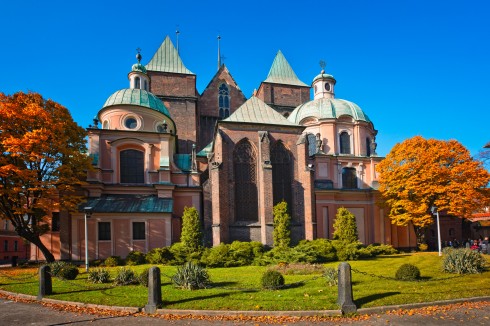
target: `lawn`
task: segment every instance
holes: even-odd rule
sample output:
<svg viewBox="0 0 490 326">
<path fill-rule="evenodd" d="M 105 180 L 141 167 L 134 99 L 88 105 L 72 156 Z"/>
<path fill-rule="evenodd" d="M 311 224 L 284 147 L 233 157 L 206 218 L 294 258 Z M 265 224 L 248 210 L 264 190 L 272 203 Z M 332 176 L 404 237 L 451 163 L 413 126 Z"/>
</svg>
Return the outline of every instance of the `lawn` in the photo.
<svg viewBox="0 0 490 326">
<path fill-rule="evenodd" d="M 246 267 L 208 269 L 214 287 L 208 289 L 192 291 L 177 289 L 172 286 L 169 278 L 176 270 L 176 266 L 159 266 L 162 274 L 162 294 L 165 308 L 174 309 L 257 310 L 311 310 L 338 309 L 337 300 L 337 286 L 330 287 L 320 274 L 304 275 L 285 275 L 286 289 L 267 291 L 260 289 L 260 277 L 267 267 L 250 266 Z M 421 302 L 490 295 L 490 272 L 488 268 L 484 273 L 460 276 L 441 272 L 441 258 L 435 253 L 417 253 L 386 256 L 365 260 L 351 261 L 354 299 L 358 308 Z M 87 282 L 87 274 L 80 268 L 80 274 L 75 281 L 61 281 L 53 278 L 53 294 L 48 298 L 106 305 L 143 307 L 147 302 L 147 288 L 139 285 L 115 287 L 111 284 L 95 285 Z M 38 290 L 37 272 L 36 268 L 5 268 L 0 271 L 0 289 L 8 291 L 36 295 Z M 405 282 L 392 279 L 398 267 L 405 263 L 415 264 L 421 271 L 422 280 L 415 282 Z M 150 265 L 131 267 L 138 272 Z M 337 268 L 338 261 L 324 266 Z M 110 268 L 112 275 L 118 268 Z"/>
</svg>

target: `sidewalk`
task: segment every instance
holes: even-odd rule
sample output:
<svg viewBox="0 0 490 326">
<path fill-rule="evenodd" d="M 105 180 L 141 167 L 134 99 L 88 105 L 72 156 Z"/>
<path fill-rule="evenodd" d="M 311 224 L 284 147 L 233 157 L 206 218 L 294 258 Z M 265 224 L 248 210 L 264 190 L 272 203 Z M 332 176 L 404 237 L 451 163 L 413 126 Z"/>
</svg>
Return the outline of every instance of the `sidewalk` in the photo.
<svg viewBox="0 0 490 326">
<path fill-rule="evenodd" d="M 169 324 L 176 325 L 261 325 L 277 324 L 284 325 L 309 325 L 313 324 L 332 325 L 348 324 L 367 325 L 459 325 L 463 323 L 470 323 L 474 325 L 490 325 L 490 297 L 461 300 L 444 301 L 433 303 L 360 309 L 356 315 L 348 318 L 339 316 L 337 311 L 330 311 L 333 315 L 325 315 L 326 311 L 263 312 L 197 311 L 169 310 L 161 309 L 157 315 L 148 315 L 141 312 L 139 308 L 129 307 L 113 307 L 83 304 L 47 299 L 37 302 L 33 296 L 21 295 L 0 291 L 0 314 L 3 325 L 17 325 L 21 324 L 42 325 L 57 325 L 74 323 L 84 325 L 97 323 L 101 325 L 132 325 L 136 324 L 153 325 Z"/>
</svg>

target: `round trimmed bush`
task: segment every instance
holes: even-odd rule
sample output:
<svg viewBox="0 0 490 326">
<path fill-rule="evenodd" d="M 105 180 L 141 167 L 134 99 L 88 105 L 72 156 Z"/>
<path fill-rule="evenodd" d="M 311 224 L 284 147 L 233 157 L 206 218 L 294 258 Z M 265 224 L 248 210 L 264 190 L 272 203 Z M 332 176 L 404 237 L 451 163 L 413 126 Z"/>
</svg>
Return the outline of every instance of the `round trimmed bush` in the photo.
<svg viewBox="0 0 490 326">
<path fill-rule="evenodd" d="M 72 264 L 66 264 L 58 273 L 57 277 L 64 280 L 73 280 L 78 276 L 79 272 L 78 267 Z"/>
<path fill-rule="evenodd" d="M 416 280 L 420 278 L 420 270 L 415 265 L 409 264 L 402 264 L 398 269 L 395 276 L 397 280 L 410 281 Z"/>
<path fill-rule="evenodd" d="M 284 286 L 285 282 L 283 275 L 279 272 L 274 270 L 268 270 L 262 275 L 261 282 L 263 288 L 272 290 L 282 288 L 280 287 Z"/>
</svg>

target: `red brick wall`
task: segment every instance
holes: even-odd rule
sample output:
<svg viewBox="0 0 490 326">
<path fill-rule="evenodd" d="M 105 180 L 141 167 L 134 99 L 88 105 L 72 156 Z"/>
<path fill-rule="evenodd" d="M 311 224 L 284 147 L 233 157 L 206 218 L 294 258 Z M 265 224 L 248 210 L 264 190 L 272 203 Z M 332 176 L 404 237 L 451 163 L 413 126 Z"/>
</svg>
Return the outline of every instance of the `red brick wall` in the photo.
<svg viewBox="0 0 490 326">
<path fill-rule="evenodd" d="M 305 103 L 310 100 L 310 88 L 306 87 L 287 85 L 274 84 L 262 83 L 257 93 L 257 97 L 261 99 L 266 103 L 271 105 L 292 107 L 296 107 L 301 104 Z"/>
<path fill-rule="evenodd" d="M 275 141 L 281 140 L 292 155 L 292 163 L 295 167 L 299 159 L 296 143 L 302 130 L 298 129 L 283 128 L 275 126 L 249 126 L 241 125 L 229 129 L 224 126 L 220 129 L 222 134 L 215 145 L 215 155 L 213 160 L 222 163 L 219 169 L 210 170 L 211 194 L 213 201 L 213 224 L 221 224 L 221 242 L 226 241 L 230 242 L 237 239 L 253 236 L 250 240 L 265 242 L 269 242 L 271 229 L 262 222 L 271 222 L 270 218 L 272 213 L 272 197 L 271 176 L 265 165 L 264 158 L 268 157 L 265 153 L 257 152 L 258 185 L 259 199 L 259 209 L 257 213 L 260 225 L 252 225 L 248 226 L 236 225 L 234 220 L 235 210 L 235 191 L 233 167 L 233 151 L 236 144 L 244 138 L 248 138 L 258 152 L 260 148 L 267 150 L 268 146 L 260 143 L 259 130 L 268 131 L 267 137 L 272 145 Z M 301 171 L 295 168 L 292 183 L 293 202 L 296 203 L 304 198 L 303 192 L 311 191 L 302 181 Z M 297 209 L 293 208 L 293 220 L 298 224 L 305 223 L 304 209 Z M 256 228 L 261 228 L 261 232 L 257 232 Z M 304 232 L 299 237 L 304 238 Z M 214 240 L 214 246 L 218 243 Z M 229 233 L 227 230 L 230 224 Z M 249 209 L 244 207 L 239 209 Z"/>
<path fill-rule="evenodd" d="M 196 77 L 195 75 L 175 74 L 149 71 L 148 74 L 150 78 L 150 92 L 162 99 L 176 125 L 178 137 L 178 153 L 191 153 L 192 144 L 196 144 L 198 140 L 198 136 L 196 131 L 199 127 L 198 123 Z"/>
<path fill-rule="evenodd" d="M 238 109 L 246 100 L 244 95 L 237 85 L 226 67 L 224 65 L 214 77 L 204 91 L 199 99 L 198 104 L 200 119 L 200 129 L 198 150 L 202 149 L 212 141 L 215 125 L 218 120 L 219 116 L 218 90 L 220 85 L 225 82 L 228 85 L 230 94 L 230 115 Z"/>
<path fill-rule="evenodd" d="M 197 93 L 196 88 L 196 75 L 189 75 L 168 73 L 148 71 L 148 75 L 150 79 L 150 92 L 158 96 L 188 97 L 196 97 Z"/>
</svg>

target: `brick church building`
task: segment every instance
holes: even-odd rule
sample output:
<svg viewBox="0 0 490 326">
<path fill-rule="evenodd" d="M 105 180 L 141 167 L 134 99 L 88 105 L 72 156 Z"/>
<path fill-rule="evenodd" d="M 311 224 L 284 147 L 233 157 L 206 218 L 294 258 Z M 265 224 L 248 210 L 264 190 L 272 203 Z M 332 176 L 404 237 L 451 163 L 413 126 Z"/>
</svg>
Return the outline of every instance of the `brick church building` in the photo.
<svg viewBox="0 0 490 326">
<path fill-rule="evenodd" d="M 412 228 L 392 225 L 384 210 L 376 204 L 380 201 L 375 168 L 382 158 L 376 155 L 376 129 L 364 111 L 355 103 L 335 97 L 336 79 L 322 70 L 309 84 L 299 80 L 281 51 L 276 54 L 267 77 L 249 99 L 245 97 L 226 66 L 222 63 L 201 95 L 196 88 L 196 75 L 185 66 L 168 36 L 147 64 L 142 64 L 140 54 L 128 75 L 129 88 L 119 90 L 109 96 L 89 128 L 89 153 L 92 158 L 93 170 L 88 173 L 84 194 L 88 198 L 85 207 L 90 207 L 88 223 L 88 249 L 90 259 L 102 259 L 112 255 L 124 257 L 132 250 L 147 252 L 153 248 L 168 246 L 179 240 L 182 214 L 185 206 L 196 206 L 202 219 L 206 245 L 216 245 L 235 241 L 258 241 L 272 246 L 272 207 L 281 200 L 286 200 L 292 219 L 291 232 L 294 243 L 302 239 L 331 238 L 336 211 L 340 207 L 347 207 L 356 217 L 360 240 L 364 243 L 385 243 L 404 248 L 415 247 L 416 241 Z M 55 255 L 58 259 L 83 259 L 85 248 L 84 211 L 70 216 L 61 213 L 59 243 Z"/>
</svg>

